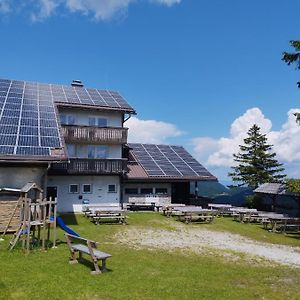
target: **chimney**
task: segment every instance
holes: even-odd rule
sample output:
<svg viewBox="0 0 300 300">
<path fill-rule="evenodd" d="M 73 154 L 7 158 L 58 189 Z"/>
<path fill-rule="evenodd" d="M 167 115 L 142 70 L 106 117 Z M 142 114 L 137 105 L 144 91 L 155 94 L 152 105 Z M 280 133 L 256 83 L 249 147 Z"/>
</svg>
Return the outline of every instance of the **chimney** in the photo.
<svg viewBox="0 0 300 300">
<path fill-rule="evenodd" d="M 71 84 L 73 87 L 83 87 L 84 86 L 81 80 L 73 80 Z"/>
</svg>

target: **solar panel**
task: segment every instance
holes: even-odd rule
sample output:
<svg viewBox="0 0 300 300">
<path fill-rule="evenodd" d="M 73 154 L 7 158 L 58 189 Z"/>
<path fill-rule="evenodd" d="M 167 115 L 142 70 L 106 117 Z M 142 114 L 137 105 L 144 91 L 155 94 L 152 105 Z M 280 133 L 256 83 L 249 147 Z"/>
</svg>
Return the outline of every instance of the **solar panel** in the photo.
<svg viewBox="0 0 300 300">
<path fill-rule="evenodd" d="M 106 90 L 89 89 L 82 87 L 67 86 L 14 80 L 0 79 L 0 154 L 29 156 L 33 155 L 48 156 L 55 152 L 51 151 L 52 148 L 63 148 L 58 127 L 55 103 L 60 105 L 69 104 L 86 105 L 104 108 L 115 109 L 127 112 L 134 112 L 133 108 L 125 101 L 119 93 Z"/>
<path fill-rule="evenodd" d="M 156 145 L 150 144 L 129 144 L 129 146 L 132 150 L 134 156 L 137 160 L 140 165 L 144 168 L 149 177 L 180 177 L 184 178 L 189 177 L 189 178 L 206 177 L 214 179 L 213 175 L 210 173 L 181 146 Z"/>
</svg>

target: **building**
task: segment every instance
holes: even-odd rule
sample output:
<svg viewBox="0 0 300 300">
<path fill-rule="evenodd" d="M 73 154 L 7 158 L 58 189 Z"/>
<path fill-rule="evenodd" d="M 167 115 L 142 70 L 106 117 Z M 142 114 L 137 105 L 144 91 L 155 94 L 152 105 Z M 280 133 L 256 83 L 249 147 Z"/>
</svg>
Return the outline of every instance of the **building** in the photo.
<svg viewBox="0 0 300 300">
<path fill-rule="evenodd" d="M 175 203 L 190 204 L 191 198 L 190 191 L 191 181 L 196 185 L 196 197 L 200 196 L 197 186 L 197 182 L 210 181 L 217 181 L 217 178 L 208 171 L 181 146 L 167 145 L 139 144 L 136 143 L 127 145 L 128 171 L 124 177 L 124 202 L 135 202 L 143 200 L 146 202 L 159 202 L 160 204 Z"/>
<path fill-rule="evenodd" d="M 80 81 L 75 81 L 69 86 L 12 80 L 0 79 L 0 187 L 13 188 L 20 188 L 30 181 L 35 182 L 47 191 L 47 196 L 58 197 L 58 210 L 62 212 L 81 211 L 82 205 L 96 203 L 123 203 L 129 201 L 129 197 L 159 197 L 161 201 L 185 202 L 189 192 L 189 181 L 210 180 L 217 180 L 181 147 L 175 146 L 127 144 L 128 129 L 124 127 L 124 123 L 135 111 L 123 98 L 119 93 L 113 91 L 85 88 Z"/>
</svg>

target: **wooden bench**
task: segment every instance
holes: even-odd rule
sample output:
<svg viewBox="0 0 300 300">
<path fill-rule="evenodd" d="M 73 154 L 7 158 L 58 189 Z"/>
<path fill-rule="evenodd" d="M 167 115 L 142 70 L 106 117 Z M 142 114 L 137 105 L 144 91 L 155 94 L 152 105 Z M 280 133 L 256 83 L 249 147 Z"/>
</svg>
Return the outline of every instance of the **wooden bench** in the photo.
<svg viewBox="0 0 300 300">
<path fill-rule="evenodd" d="M 214 217 L 214 215 L 205 215 L 189 214 L 185 214 L 183 215 L 179 215 L 179 220 L 185 222 L 187 224 L 189 224 L 193 221 L 204 222 L 211 223 L 213 221 Z"/>
<path fill-rule="evenodd" d="M 69 262 L 71 264 L 73 264 L 78 263 L 77 254 L 78 252 L 79 256 L 78 259 L 82 259 L 82 254 L 88 254 L 91 258 L 92 262 L 94 265 L 95 270 L 90 272 L 92 273 L 90 274 L 101 274 L 101 273 L 106 271 L 106 259 L 111 257 L 112 255 L 109 254 L 98 250 L 97 247 L 97 242 L 68 234 L 64 234 L 71 254 L 71 258 Z M 100 259 L 102 263 L 101 268 L 99 268 L 98 262 Z"/>
<path fill-rule="evenodd" d="M 102 222 L 109 222 L 116 221 L 120 224 L 126 225 L 126 216 L 121 213 L 107 212 L 99 212 L 92 216 L 92 221 L 97 225 L 98 225 Z"/>
</svg>

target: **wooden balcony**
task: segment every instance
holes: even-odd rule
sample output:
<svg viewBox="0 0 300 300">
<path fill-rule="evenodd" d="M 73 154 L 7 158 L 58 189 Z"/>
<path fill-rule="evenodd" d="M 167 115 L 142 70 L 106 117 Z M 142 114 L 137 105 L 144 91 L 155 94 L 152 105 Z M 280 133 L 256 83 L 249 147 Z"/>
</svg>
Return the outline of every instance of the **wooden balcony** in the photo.
<svg viewBox="0 0 300 300">
<path fill-rule="evenodd" d="M 98 174 L 107 175 L 118 175 L 122 174 L 127 171 L 127 159 L 97 159 L 79 158 L 69 159 L 69 162 L 55 163 L 51 164 L 51 167 L 49 171 L 50 174 L 61 175 L 67 174 L 80 175 L 80 174 L 85 175 L 100 175 Z"/>
<path fill-rule="evenodd" d="M 62 133 L 66 142 L 70 143 L 76 143 L 80 142 L 92 144 L 123 144 L 127 143 L 128 128 L 109 127 L 101 127 L 103 128 L 98 127 L 75 125 L 62 125 Z"/>
</svg>

